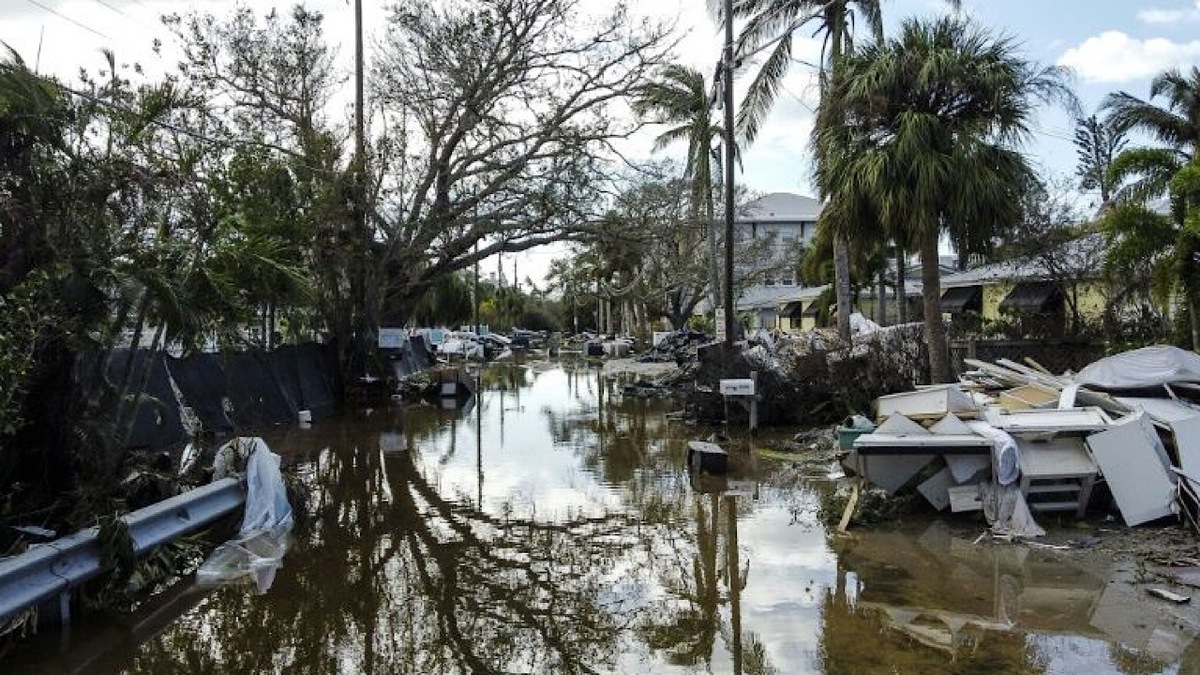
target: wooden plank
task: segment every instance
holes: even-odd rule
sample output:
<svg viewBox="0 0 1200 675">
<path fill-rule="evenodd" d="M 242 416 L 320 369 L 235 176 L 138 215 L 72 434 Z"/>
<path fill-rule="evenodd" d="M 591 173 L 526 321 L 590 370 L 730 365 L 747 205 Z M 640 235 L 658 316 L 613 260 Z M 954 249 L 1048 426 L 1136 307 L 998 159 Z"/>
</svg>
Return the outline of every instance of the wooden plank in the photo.
<svg viewBox="0 0 1200 675">
<path fill-rule="evenodd" d="M 1042 408 L 1054 406 L 1058 401 L 1060 395 L 1059 391 L 1037 383 L 1030 384 L 1000 392 L 998 399 L 1001 407 L 1008 410 L 1021 410 L 1033 408 Z"/>
<path fill-rule="evenodd" d="M 837 530 L 840 534 L 846 532 L 851 518 L 858 501 L 860 489 L 859 482 L 856 481 L 852 488 L 851 494 L 838 525 Z"/>
</svg>

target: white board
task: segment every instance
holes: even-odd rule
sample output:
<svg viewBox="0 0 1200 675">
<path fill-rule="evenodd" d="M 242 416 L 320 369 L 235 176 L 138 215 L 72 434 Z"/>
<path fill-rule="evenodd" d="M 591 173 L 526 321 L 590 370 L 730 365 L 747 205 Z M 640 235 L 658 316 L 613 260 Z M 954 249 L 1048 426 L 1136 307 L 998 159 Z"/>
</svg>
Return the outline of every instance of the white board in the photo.
<svg viewBox="0 0 1200 675">
<path fill-rule="evenodd" d="M 1150 420 L 1144 412 L 1137 412 L 1116 422 L 1105 431 L 1089 436 L 1086 441 L 1109 486 L 1126 524 L 1132 526 L 1175 514 L 1175 481 L 1165 460 L 1165 451 Z"/>
</svg>

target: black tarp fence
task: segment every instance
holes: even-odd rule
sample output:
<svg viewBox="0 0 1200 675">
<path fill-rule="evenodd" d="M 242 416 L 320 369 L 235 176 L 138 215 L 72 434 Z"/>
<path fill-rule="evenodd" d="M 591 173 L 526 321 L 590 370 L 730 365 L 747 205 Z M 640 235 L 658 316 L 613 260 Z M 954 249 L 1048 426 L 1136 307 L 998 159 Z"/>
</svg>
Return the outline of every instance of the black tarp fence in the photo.
<svg viewBox="0 0 1200 675">
<path fill-rule="evenodd" d="M 185 441 L 187 437 L 176 396 L 163 358 L 155 357 L 146 376 L 145 385 L 137 399 L 137 407 L 125 444 L 133 448 L 161 449 L 177 445 Z M 140 387 L 148 351 L 143 349 L 133 353 L 127 348 L 112 351 L 107 366 L 108 380 L 119 387 L 131 357 L 134 360 L 129 390 L 130 394 L 137 392 Z"/>
<path fill-rule="evenodd" d="M 386 350 L 391 361 L 396 377 L 401 379 L 429 368 L 434 364 L 434 358 L 424 335 L 411 335 L 404 348 L 398 349 Z"/>
<path fill-rule="evenodd" d="M 180 358 L 160 356 L 153 365 L 129 438 L 129 446 L 164 450 L 184 442 L 187 436 L 180 409 L 189 408 L 201 426 L 201 432 L 223 435 L 255 428 L 296 423 L 300 410 L 308 410 L 315 419 L 332 411 L 338 405 L 341 388 L 338 381 L 337 354 L 334 345 L 305 344 L 287 345 L 270 352 L 260 350 L 222 353 L 199 353 Z M 131 355 L 128 348 L 113 351 L 107 366 L 110 381 L 118 381 Z M 147 351 L 139 350 L 133 355 L 135 372 L 139 372 Z"/>
</svg>

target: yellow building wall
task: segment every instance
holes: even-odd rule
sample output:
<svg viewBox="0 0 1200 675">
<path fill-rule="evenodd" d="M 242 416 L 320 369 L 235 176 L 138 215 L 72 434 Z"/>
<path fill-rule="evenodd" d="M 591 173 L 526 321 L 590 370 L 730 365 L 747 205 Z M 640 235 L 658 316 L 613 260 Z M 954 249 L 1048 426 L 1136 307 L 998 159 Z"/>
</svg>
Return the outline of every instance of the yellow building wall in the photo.
<svg viewBox="0 0 1200 675">
<path fill-rule="evenodd" d="M 1099 281 L 1090 281 L 1077 284 L 1075 288 L 1077 307 L 1081 318 L 1088 320 L 1095 320 L 1102 317 L 1109 303 L 1109 298 L 1107 285 Z"/>
<path fill-rule="evenodd" d="M 991 284 L 986 284 L 982 286 L 982 317 L 987 320 L 995 320 L 1001 317 L 999 306 L 1004 299 L 1011 292 L 1015 285 L 1013 282 L 999 282 Z"/>
</svg>

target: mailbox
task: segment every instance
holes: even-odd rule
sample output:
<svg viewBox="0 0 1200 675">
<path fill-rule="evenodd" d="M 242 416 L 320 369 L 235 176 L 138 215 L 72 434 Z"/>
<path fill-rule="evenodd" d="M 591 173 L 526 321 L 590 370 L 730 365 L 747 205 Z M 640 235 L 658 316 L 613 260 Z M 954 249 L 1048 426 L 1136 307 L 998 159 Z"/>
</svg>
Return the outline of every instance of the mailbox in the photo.
<svg viewBox="0 0 1200 675">
<path fill-rule="evenodd" d="M 745 396 L 749 397 L 755 395 L 755 383 L 753 379 L 723 379 L 719 381 L 719 389 L 721 394 L 725 396 Z"/>
</svg>

